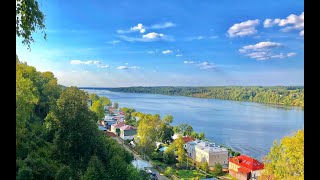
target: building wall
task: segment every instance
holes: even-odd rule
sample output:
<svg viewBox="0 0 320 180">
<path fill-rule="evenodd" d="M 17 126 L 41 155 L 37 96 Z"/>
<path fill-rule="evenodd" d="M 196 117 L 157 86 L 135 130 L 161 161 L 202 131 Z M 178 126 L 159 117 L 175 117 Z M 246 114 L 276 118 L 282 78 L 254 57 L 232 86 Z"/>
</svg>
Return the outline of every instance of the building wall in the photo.
<svg viewBox="0 0 320 180">
<path fill-rule="evenodd" d="M 211 166 L 209 163 L 209 153 L 206 152 L 197 147 L 195 147 L 195 160 L 200 163 L 205 162 L 205 161 L 208 162 L 209 166 Z"/>
<path fill-rule="evenodd" d="M 238 180 L 248 180 L 249 179 L 247 174 L 243 173 L 241 173 L 231 170 L 229 170 L 229 173 L 230 175 Z"/>
<path fill-rule="evenodd" d="M 224 152 L 211 152 L 209 155 L 209 163 L 208 161 L 209 166 L 215 166 L 213 165 L 220 163 L 218 164 L 225 165 L 223 164 L 228 164 L 228 151 Z"/>
<path fill-rule="evenodd" d="M 123 132 L 125 136 L 135 136 L 133 135 L 137 134 L 137 130 L 127 130 Z M 122 134 L 122 131 L 121 132 Z"/>
<path fill-rule="evenodd" d="M 238 172 L 238 168 L 241 167 L 231 162 L 229 162 L 229 170 L 234 170 L 232 171 Z"/>
<path fill-rule="evenodd" d="M 123 132 L 122 134 L 123 130 L 122 132 L 121 130 L 120 137 L 124 140 L 131 139 L 129 140 L 134 139 L 134 135 L 130 136 L 124 136 Z"/>
<path fill-rule="evenodd" d="M 111 132 L 115 133 L 116 135 L 116 128 L 113 126 L 111 126 Z"/>
<path fill-rule="evenodd" d="M 193 145 L 191 145 L 187 143 L 185 144 L 185 148 L 189 157 L 192 157 L 190 158 L 195 159 L 195 146 Z"/>
</svg>

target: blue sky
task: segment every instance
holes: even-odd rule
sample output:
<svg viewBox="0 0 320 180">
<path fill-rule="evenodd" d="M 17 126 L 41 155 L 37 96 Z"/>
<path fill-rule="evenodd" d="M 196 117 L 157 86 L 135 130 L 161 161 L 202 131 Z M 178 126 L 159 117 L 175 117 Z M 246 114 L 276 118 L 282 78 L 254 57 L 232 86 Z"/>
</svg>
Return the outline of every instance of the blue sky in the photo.
<svg viewBox="0 0 320 180">
<path fill-rule="evenodd" d="M 252 0 L 233 1 L 229 0 L 218 1 L 206 0 L 199 1 L 193 0 L 149 0 L 97 1 L 72 0 L 64 1 L 60 0 L 48 1 L 40 0 L 41 9 L 46 16 L 47 40 L 43 40 L 41 32 L 33 34 L 37 43 L 31 44 L 31 51 L 21 44 L 21 39 L 17 38 L 16 43 L 18 58 L 41 71 L 52 71 L 56 76 L 60 84 L 68 86 L 105 87 L 134 86 L 208 86 L 233 85 L 304 85 L 304 1 L 272 0 L 268 1 Z"/>
</svg>

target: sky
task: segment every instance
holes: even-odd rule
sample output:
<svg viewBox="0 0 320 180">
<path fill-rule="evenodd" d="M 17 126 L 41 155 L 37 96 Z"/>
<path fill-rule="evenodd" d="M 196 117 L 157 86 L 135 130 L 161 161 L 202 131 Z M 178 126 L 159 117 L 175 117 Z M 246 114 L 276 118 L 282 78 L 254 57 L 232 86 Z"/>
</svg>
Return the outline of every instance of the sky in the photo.
<svg viewBox="0 0 320 180">
<path fill-rule="evenodd" d="M 43 35 L 40 31 L 33 34 L 35 41 L 31 46 L 31 51 L 21 44 L 22 38 L 16 37 L 16 51 L 20 60 L 35 67 L 40 71 L 52 71 L 58 79 L 58 83 L 67 86 L 90 87 L 164 86 L 265 86 L 282 85 L 287 86 L 304 85 L 304 1 L 298 0 L 271 0 L 267 1 L 257 0 L 226 0 L 220 1 L 204 0 L 200 1 L 196 0 L 121 0 L 90 0 L 56 0 L 48 1 L 40 0 L 40 9 L 45 15 L 47 40 L 43 40 Z"/>
</svg>

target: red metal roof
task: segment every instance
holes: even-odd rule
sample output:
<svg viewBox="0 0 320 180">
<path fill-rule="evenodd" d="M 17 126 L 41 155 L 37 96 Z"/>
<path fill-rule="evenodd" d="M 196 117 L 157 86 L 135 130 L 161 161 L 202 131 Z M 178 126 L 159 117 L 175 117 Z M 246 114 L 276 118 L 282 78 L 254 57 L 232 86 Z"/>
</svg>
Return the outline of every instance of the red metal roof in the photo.
<svg viewBox="0 0 320 180">
<path fill-rule="evenodd" d="M 182 137 L 185 143 L 187 143 L 191 141 L 194 141 L 195 139 L 191 137 L 185 136 L 186 137 Z"/>
<path fill-rule="evenodd" d="M 239 171 L 247 173 L 248 172 L 262 169 L 264 168 L 264 164 L 260 162 L 255 159 L 245 155 L 241 155 L 236 157 L 230 158 L 229 157 L 229 162 L 231 162 L 240 166 Z"/>
</svg>

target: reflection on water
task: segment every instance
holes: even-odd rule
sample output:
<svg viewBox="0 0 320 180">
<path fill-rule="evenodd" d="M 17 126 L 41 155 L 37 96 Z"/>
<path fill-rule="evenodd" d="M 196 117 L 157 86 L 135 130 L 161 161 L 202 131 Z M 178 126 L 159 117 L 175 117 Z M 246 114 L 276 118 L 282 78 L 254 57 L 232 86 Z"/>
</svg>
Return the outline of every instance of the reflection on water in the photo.
<svg viewBox="0 0 320 180">
<path fill-rule="evenodd" d="M 235 150 L 253 157 L 260 159 L 267 154 L 274 140 L 278 140 L 296 130 L 304 127 L 304 112 L 302 108 L 280 106 L 247 102 L 199 98 L 195 98 L 179 96 L 171 96 L 152 94 L 122 93 L 116 92 L 112 92 L 105 90 L 95 90 L 85 89 L 90 93 L 95 93 L 101 96 L 106 96 L 113 102 L 118 102 L 120 107 L 129 107 L 134 108 L 138 111 L 145 113 L 160 114 L 162 117 L 167 114 L 172 114 L 174 117 L 173 125 L 184 123 L 191 124 L 196 132 L 204 132 L 207 138 L 214 142 L 227 145 Z"/>
</svg>

